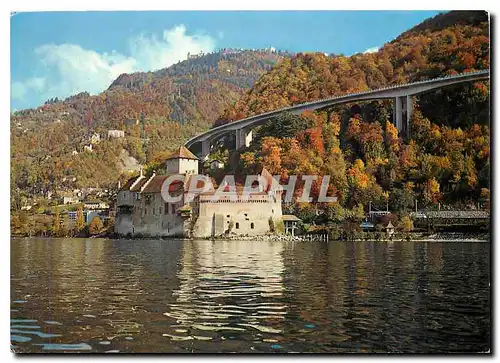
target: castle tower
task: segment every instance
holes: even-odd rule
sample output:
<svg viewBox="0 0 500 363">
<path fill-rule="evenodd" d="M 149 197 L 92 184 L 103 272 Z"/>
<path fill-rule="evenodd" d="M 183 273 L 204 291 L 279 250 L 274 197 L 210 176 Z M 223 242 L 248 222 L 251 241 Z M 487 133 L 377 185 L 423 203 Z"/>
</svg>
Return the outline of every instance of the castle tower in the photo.
<svg viewBox="0 0 500 363">
<path fill-rule="evenodd" d="M 182 146 L 168 157 L 166 161 L 167 174 L 198 174 L 199 170 L 198 164 L 200 160 L 189 150 L 186 147 Z"/>
</svg>

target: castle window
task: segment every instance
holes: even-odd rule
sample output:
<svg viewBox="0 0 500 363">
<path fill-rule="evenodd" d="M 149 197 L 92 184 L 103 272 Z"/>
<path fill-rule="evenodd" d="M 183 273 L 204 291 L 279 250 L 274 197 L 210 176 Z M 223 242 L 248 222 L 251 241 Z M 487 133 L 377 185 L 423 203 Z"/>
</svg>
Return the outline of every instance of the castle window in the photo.
<svg viewBox="0 0 500 363">
<path fill-rule="evenodd" d="M 175 214 L 176 212 L 176 206 L 175 204 L 171 204 L 171 214 Z"/>
<path fill-rule="evenodd" d="M 164 203 L 164 214 L 168 214 L 168 203 Z"/>
<path fill-rule="evenodd" d="M 228 218 L 230 218 L 230 215 L 225 216 Z"/>
<path fill-rule="evenodd" d="M 237 221 L 235 225 L 236 229 L 239 229 L 239 224 Z"/>
<path fill-rule="evenodd" d="M 254 225 L 253 221 L 250 225 L 250 228 L 253 229 L 254 229 Z"/>
</svg>

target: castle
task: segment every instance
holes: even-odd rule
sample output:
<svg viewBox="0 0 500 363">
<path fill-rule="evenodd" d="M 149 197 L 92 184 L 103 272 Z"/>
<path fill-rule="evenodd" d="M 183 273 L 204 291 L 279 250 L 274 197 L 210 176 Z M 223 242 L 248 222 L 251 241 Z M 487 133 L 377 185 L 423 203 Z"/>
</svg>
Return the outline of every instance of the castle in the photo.
<svg viewBox="0 0 500 363">
<path fill-rule="evenodd" d="M 141 169 L 140 175 L 127 181 L 117 194 L 117 211 L 115 221 L 115 233 L 121 236 L 135 236 L 200 238 L 219 237 L 225 235 L 245 235 L 252 236 L 278 232 L 283 223 L 281 204 L 282 189 L 274 183 L 271 175 L 264 169 L 260 175 L 266 179 L 268 187 L 255 190 L 251 193 L 245 193 L 245 188 L 239 184 L 233 189 L 226 189 L 222 198 L 214 198 L 216 191 L 215 183 L 211 189 L 194 193 L 194 198 L 189 198 L 191 179 L 199 172 L 199 159 L 186 148 L 182 147 L 166 159 L 166 175 L 153 175 L 149 177 L 144 176 Z M 167 202 L 162 195 L 165 181 L 171 176 L 179 174 L 184 176 L 184 181 L 171 183 L 168 187 L 169 194 L 176 197 L 177 202 Z"/>
</svg>

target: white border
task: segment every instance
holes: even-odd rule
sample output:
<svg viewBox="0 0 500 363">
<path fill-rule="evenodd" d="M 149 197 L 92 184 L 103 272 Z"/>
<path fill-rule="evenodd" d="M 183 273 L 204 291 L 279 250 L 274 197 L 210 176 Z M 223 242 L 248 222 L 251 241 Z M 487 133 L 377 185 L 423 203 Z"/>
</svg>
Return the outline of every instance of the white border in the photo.
<svg viewBox="0 0 500 363">
<path fill-rule="evenodd" d="M 1 196 L 1 212 L 0 216 L 1 230 L 6 237 L 0 242 L 2 246 L 1 281 L 1 290 L 5 294 L 2 301 L 0 328 L 0 352 L 2 361 L 14 361 L 14 355 L 10 353 L 10 334 L 9 330 L 10 312 L 10 280 L 10 235 L 9 213 L 10 200 L 8 188 L 10 175 L 10 137 L 9 123 L 10 105 L 10 12 L 15 11 L 108 10 L 257 10 L 320 10 L 324 9 L 347 10 L 382 10 L 386 9 L 413 10 L 417 7 L 421 10 L 476 9 L 487 10 L 497 16 L 498 1 L 470 1 L 460 0 L 439 2 L 426 0 L 415 2 L 389 1 L 361 1 L 355 2 L 307 1 L 294 2 L 283 0 L 279 0 L 271 2 L 267 0 L 253 0 L 249 2 L 241 2 L 225 0 L 215 0 L 207 1 L 197 0 L 189 2 L 183 1 L 168 2 L 164 1 L 143 0 L 136 2 L 89 0 L 81 3 L 77 2 L 56 0 L 18 0 L 14 2 L 4 1 L 0 4 L 1 10 L 0 14 L 1 20 L 0 36 L 2 40 L 2 49 L 9 49 L 2 57 L 2 77 L 1 81 L 2 91 L 1 114 L 6 117 L 0 124 L 3 129 L 0 134 L 3 139 L 0 143 L 2 150 L 1 166 L 5 176 Z M 494 192 L 493 206 L 497 206 L 500 199 L 496 180 L 495 185 L 491 188 Z M 355 357 L 331 356 L 338 361 L 356 361 L 365 357 Z M 418 358 L 408 357 L 410 359 L 424 359 L 428 362 L 439 362 L 442 357 L 422 357 Z M 289 356 L 284 359 L 290 359 L 313 360 L 311 356 L 305 357 Z M 493 35 L 494 39 L 498 39 L 499 18 L 497 20 Z M 494 261 L 498 261 L 500 245 L 494 249 Z M 490 103 L 500 105 L 497 91 Z M 493 225 L 500 226 L 500 217 L 496 212 Z M 496 156 L 491 171 L 498 170 L 499 163 Z M 62 358 L 63 362 L 70 359 L 86 359 L 90 357 L 76 357 L 71 354 L 70 358 Z M 243 361 L 261 359 L 262 357 L 251 358 L 247 356 L 238 358 Z M 498 349 L 498 332 L 493 335 L 495 348 Z M 182 358 L 163 356 L 162 359 L 177 360 Z M 500 268 L 496 267 L 494 281 L 498 281 L 498 272 Z M 195 360 L 207 357 L 199 356 L 194 356 L 186 359 Z M 91 357 L 96 360 L 104 360 L 104 357 Z M 137 359 L 144 360 L 145 356 L 141 356 Z M 499 306 L 494 298 L 495 307 Z M 494 316 L 499 316 L 496 310 Z M 491 241 L 494 246 L 496 241 Z M 402 358 L 398 356 L 393 359 Z M 217 359 L 222 357 L 211 357 Z M 228 359 L 233 357 L 223 357 Z"/>
</svg>

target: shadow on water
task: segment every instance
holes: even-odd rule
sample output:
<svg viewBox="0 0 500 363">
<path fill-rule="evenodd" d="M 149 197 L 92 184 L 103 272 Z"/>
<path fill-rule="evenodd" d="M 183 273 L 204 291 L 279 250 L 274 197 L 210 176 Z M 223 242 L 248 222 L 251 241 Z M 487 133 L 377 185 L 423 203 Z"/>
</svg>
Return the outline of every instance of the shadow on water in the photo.
<svg viewBox="0 0 500 363">
<path fill-rule="evenodd" d="M 490 311 L 489 290 L 489 243 L 384 243 L 368 242 L 346 243 L 255 242 L 68 239 L 14 239 L 11 243 L 11 343 L 15 352 L 348 352 L 473 352 L 489 350 Z"/>
</svg>

